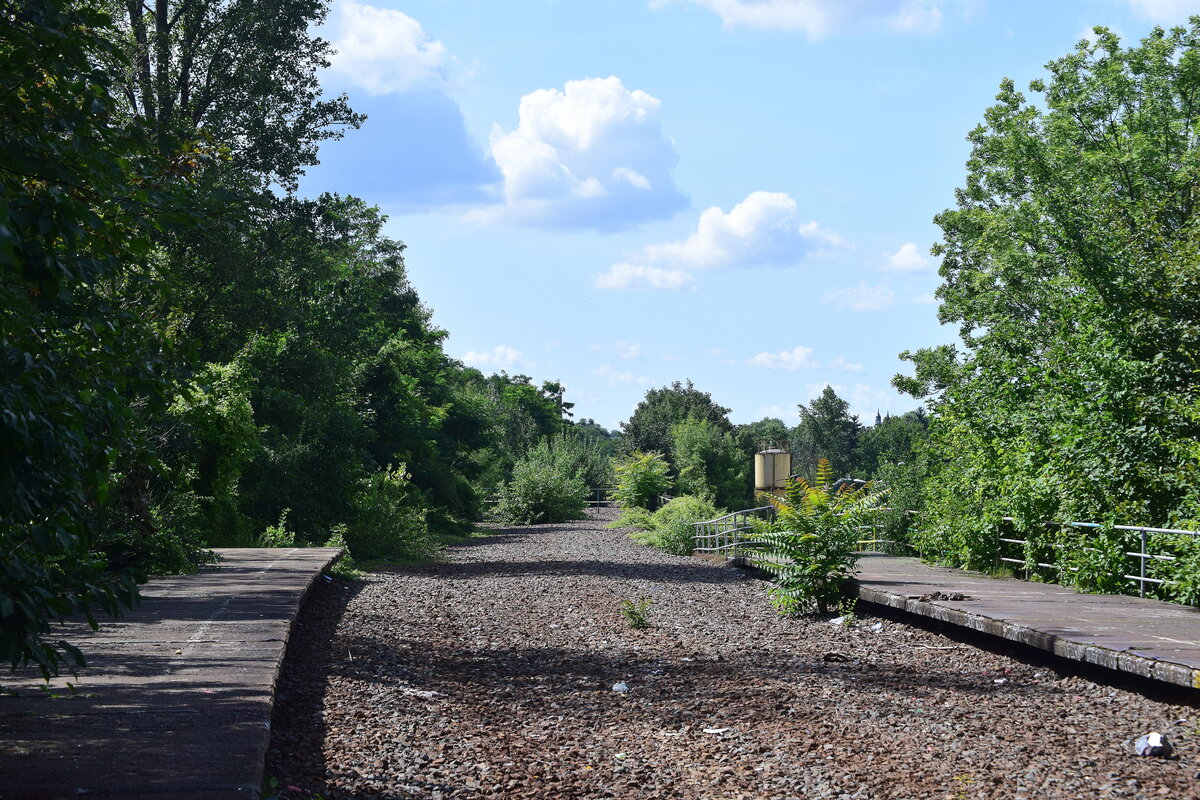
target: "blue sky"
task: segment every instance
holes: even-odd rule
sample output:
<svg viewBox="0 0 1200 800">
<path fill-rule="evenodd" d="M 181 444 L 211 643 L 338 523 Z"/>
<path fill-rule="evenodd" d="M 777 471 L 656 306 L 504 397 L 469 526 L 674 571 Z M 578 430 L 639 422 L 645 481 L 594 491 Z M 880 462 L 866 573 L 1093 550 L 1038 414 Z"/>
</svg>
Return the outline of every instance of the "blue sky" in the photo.
<svg viewBox="0 0 1200 800">
<path fill-rule="evenodd" d="M 1131 41 L 1200 12 L 1200 0 L 474 0 L 335 1 L 321 33 L 339 52 L 321 79 L 328 93 L 345 92 L 369 121 L 339 142 L 327 143 L 300 188 L 303 194 L 333 191 L 361 196 L 389 214 L 388 234 L 406 243 L 409 277 L 448 336 L 446 351 L 474 367 L 563 381 L 577 414 L 612 428 L 627 418 L 647 389 L 689 378 L 744 423 L 775 415 L 794 425 L 797 407 L 831 384 L 868 424 L 877 410 L 899 414 L 917 404 L 889 387 L 902 351 L 956 340 L 954 330 L 937 322 L 934 214 L 950 206 L 965 174 L 968 131 L 980 122 L 1005 76 L 1024 86 L 1099 24 Z"/>
</svg>

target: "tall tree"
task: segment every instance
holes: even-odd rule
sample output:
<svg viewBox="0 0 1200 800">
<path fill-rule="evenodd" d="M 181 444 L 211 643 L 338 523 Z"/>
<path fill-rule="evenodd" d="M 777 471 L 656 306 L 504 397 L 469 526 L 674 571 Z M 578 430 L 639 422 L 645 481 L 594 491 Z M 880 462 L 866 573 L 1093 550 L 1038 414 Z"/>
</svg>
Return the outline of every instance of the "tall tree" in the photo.
<svg viewBox="0 0 1200 800">
<path fill-rule="evenodd" d="M 1200 251 L 1196 187 L 1200 178 L 1200 143 L 1195 134 L 1200 100 L 1200 17 L 1185 28 L 1155 30 L 1137 46 L 1124 49 L 1115 35 L 1100 27 L 1072 53 L 1049 64 L 1049 78 L 1029 84 L 1039 101 L 1031 102 L 1006 79 L 983 124 L 970 133 L 972 150 L 965 187 L 957 193 L 957 207 L 942 213 L 940 319 L 959 324 L 963 349 L 945 347 L 903 354 L 916 364 L 915 377 L 896 377 L 897 387 L 932 400 L 934 453 L 938 456 L 927 486 L 930 534 L 944 557 L 969 563 L 987 561 L 987 521 L 1011 514 L 1024 526 L 1064 517 L 1163 525 L 1195 514 L 1195 456 L 1179 444 L 1196 439 L 1198 396 L 1194 355 L 1200 343 Z"/>
<path fill-rule="evenodd" d="M 71 645 L 46 641 L 50 621 L 88 611 L 95 602 L 113 613 L 136 595 L 131 571 L 112 572 L 92 550 L 99 533 L 98 514 L 116 490 L 112 467 L 118 456 L 135 465 L 151 459 L 148 443 L 140 435 L 132 402 L 163 407 L 174 383 L 162 364 L 164 343 L 153 320 L 124 307 L 122 293 L 150 296 L 158 290 L 147 265 L 155 255 L 152 240 L 177 218 L 182 207 L 167 176 L 179 164 L 157 157 L 120 120 L 110 95 L 111 75 L 101 64 L 120 60 L 107 40 L 113 31 L 111 18 L 86 4 L 59 0 L 2 1 L 0 9 L 0 215 L 0 525 L 0 656 L 14 664 L 34 662 L 47 674 L 57 671 Z"/>
<path fill-rule="evenodd" d="M 119 39 L 123 52 L 118 88 L 131 114 L 147 128 L 159 145 L 169 152 L 212 143 L 230 153 L 222 174 L 240 182 L 253 177 L 261 189 L 273 183 L 292 189 L 303 166 L 316 163 L 317 147 L 322 140 L 339 137 L 346 126 L 357 127 L 364 118 L 351 112 L 344 95 L 323 100 L 316 70 L 328 66 L 331 45 L 312 33 L 328 13 L 326 0 L 107 0 L 122 30 Z"/>
<path fill-rule="evenodd" d="M 676 381 L 669 386 L 648 390 L 644 398 L 635 409 L 629 420 L 621 425 L 627 449 L 663 453 L 670 461 L 673 448 L 671 427 L 692 418 L 710 422 L 719 432 L 730 432 L 734 428 L 728 418 L 729 409 L 721 406 L 713 401 L 710 394 L 697 390 L 689 379 L 685 384 Z"/>
<path fill-rule="evenodd" d="M 821 395 L 807 404 L 799 404 L 800 422 L 794 432 L 793 449 L 793 471 L 804 476 L 814 476 L 820 459 L 827 459 L 836 476 L 846 475 L 856 465 L 858 436 L 862 428 L 856 415 L 849 414 L 849 403 L 839 397 L 831 386 L 825 385 Z"/>
</svg>

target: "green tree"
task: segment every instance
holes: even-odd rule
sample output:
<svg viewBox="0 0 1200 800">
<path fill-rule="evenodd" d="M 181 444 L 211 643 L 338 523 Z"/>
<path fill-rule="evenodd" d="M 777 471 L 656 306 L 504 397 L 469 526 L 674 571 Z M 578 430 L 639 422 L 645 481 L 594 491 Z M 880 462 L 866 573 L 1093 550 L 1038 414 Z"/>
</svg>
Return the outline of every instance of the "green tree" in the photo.
<svg viewBox="0 0 1200 800">
<path fill-rule="evenodd" d="M 1186 515 L 1197 458 L 1180 444 L 1200 435 L 1194 413 L 1198 395 L 1194 355 L 1200 342 L 1200 277 L 1195 196 L 1200 158 L 1193 113 L 1200 102 L 1200 17 L 1186 27 L 1154 31 L 1137 46 L 1125 49 L 1113 33 L 1097 27 L 1096 38 L 1048 65 L 1049 77 L 1031 82 L 1032 103 L 1006 79 L 981 125 L 972 131 L 966 186 L 957 193 L 957 206 L 937 216 L 944 240 L 934 250 L 941 258 L 940 319 L 959 326 L 963 349 L 946 346 L 902 355 L 915 363 L 914 377 L 897 376 L 895 386 L 930 400 L 934 413 L 924 546 L 934 555 L 961 563 L 986 564 L 995 539 L 990 526 L 1007 514 L 1030 532 L 1047 519 L 1086 519 L 1162 525 Z"/>
<path fill-rule="evenodd" d="M 752 479 L 752 463 L 738 446 L 732 433 L 720 431 L 709 421 L 694 416 L 672 427 L 672 448 L 675 460 L 674 465 L 677 475 L 675 487 L 680 493 L 708 498 L 718 506 L 725 508 L 745 508 L 750 500 L 749 484 Z"/>
<path fill-rule="evenodd" d="M 614 467 L 617 483 L 614 495 L 619 505 L 624 509 L 641 508 L 652 511 L 658 508 L 660 496 L 671 489 L 673 482 L 669 474 L 670 468 L 665 458 L 658 452 L 645 453 L 635 451 L 617 462 Z"/>
<path fill-rule="evenodd" d="M 716 404 L 709 393 L 698 391 L 689 379 L 685 385 L 677 381 L 669 386 L 648 390 L 644 398 L 635 409 L 629 420 L 621 424 L 626 447 L 631 451 L 656 452 L 664 454 L 670 463 L 674 464 L 673 456 L 672 426 L 692 418 L 703 420 L 712 424 L 721 432 L 731 432 L 733 427 L 728 418 L 729 409 Z"/>
<path fill-rule="evenodd" d="M 826 385 L 821 394 L 807 405 L 799 404 L 800 422 L 794 432 L 793 447 L 793 472 L 803 474 L 814 474 L 820 459 L 828 459 L 832 468 L 837 475 L 844 476 L 855 466 L 857 458 L 858 437 L 862 428 L 856 415 L 849 414 L 849 403 L 839 397 L 831 386 Z"/>
<path fill-rule="evenodd" d="M 0 3 L 0 207 L 0 464 L 0 654 L 14 665 L 35 662 L 47 677 L 61 667 L 64 649 L 80 662 L 79 653 L 67 643 L 46 641 L 51 621 L 81 613 L 94 625 L 90 610 L 93 603 L 114 614 L 137 596 L 131 570 L 113 571 L 95 550 L 103 513 L 113 505 L 120 481 L 113 471 L 119 456 L 125 470 L 144 470 L 153 460 L 150 444 L 140 434 L 134 402 L 151 409 L 165 409 L 175 378 L 164 367 L 163 350 L 170 346 L 152 320 L 124 306 L 120 293 L 152 297 L 160 288 L 150 267 L 156 256 L 153 240 L 187 208 L 177 189 L 184 181 L 163 179 L 172 168 L 121 122 L 111 98 L 112 73 L 98 65 L 121 60 L 109 43 L 112 20 L 88 4 L 53 0 Z"/>
</svg>

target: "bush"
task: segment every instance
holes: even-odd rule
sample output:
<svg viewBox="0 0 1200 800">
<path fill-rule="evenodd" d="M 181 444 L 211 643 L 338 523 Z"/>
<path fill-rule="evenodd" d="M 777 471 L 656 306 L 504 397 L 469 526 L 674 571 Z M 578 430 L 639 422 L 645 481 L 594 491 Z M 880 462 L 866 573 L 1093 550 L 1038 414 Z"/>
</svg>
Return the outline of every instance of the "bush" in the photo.
<svg viewBox="0 0 1200 800">
<path fill-rule="evenodd" d="M 345 527 L 344 538 L 351 553 L 358 559 L 421 560 L 434 556 L 439 548 L 428 530 L 423 499 L 419 491 L 411 485 L 403 464 L 393 469 L 380 470 L 364 480 L 362 489 L 354 500 L 352 519 Z"/>
<path fill-rule="evenodd" d="M 512 479 L 502 488 L 496 515 L 506 523 L 523 525 L 556 522 L 582 518 L 588 488 L 578 474 L 576 453 L 563 437 L 556 442 L 544 439 L 514 466 Z"/>
<path fill-rule="evenodd" d="M 800 477 L 791 483 L 784 498 L 771 498 L 778 518 L 746 544 L 755 554 L 754 563 L 774 575 L 770 592 L 772 603 L 783 613 L 814 610 L 819 614 L 825 614 L 837 604 L 843 585 L 856 571 L 858 528 L 866 514 L 883 495 L 879 493 L 867 496 L 867 486 L 851 491 L 831 493 L 832 473 L 827 459 L 820 459 L 815 487 Z"/>
<path fill-rule="evenodd" d="M 665 551 L 679 555 L 689 555 L 693 552 L 694 538 L 694 523 L 713 519 L 722 514 L 711 502 L 701 497 L 686 495 L 674 498 L 654 514 L 654 525 L 658 541 L 654 544 Z"/>
<path fill-rule="evenodd" d="M 673 482 L 669 476 L 669 466 L 662 454 L 657 452 L 645 453 L 636 450 L 615 466 L 616 480 L 616 488 L 614 496 L 620 506 L 625 509 L 636 507 L 656 510 L 659 496 L 671 488 Z"/>
<path fill-rule="evenodd" d="M 712 519 L 722 514 L 706 498 L 688 495 L 675 498 L 652 514 L 644 509 L 636 508 L 625 511 L 608 527 L 637 527 L 643 529 L 630 534 L 631 538 L 638 543 L 654 546 L 676 555 L 690 555 L 693 550 L 693 523 Z"/>
</svg>

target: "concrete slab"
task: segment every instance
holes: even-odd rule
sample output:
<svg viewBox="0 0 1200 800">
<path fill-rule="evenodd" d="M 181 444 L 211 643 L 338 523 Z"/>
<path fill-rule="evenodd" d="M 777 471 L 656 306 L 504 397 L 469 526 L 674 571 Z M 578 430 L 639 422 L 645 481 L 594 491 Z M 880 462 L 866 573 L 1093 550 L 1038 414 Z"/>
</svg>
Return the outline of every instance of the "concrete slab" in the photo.
<svg viewBox="0 0 1200 800">
<path fill-rule="evenodd" d="M 13 694 L 0 695 L 0 800 L 46 800 L 69 797 L 221 800 L 259 797 L 269 736 L 274 686 L 292 623 L 310 587 L 341 554 L 340 548 L 220 549 L 220 567 L 192 575 L 156 579 L 142 588 L 143 602 L 119 621 L 105 620 L 94 633 L 83 623 L 69 623 L 55 633 L 82 648 L 89 662 L 77 677 L 65 676 L 44 684 L 33 670 L 4 675 L 0 685 Z"/>
<path fill-rule="evenodd" d="M 1083 594 L 1066 587 L 991 576 L 924 564 L 914 558 L 869 554 L 860 558 L 855 582 L 860 599 L 1043 649 L 1059 656 L 1193 688 L 1200 688 L 1200 609 L 1136 597 Z M 919 599 L 935 592 L 961 594 L 971 599 L 956 601 Z"/>
</svg>

